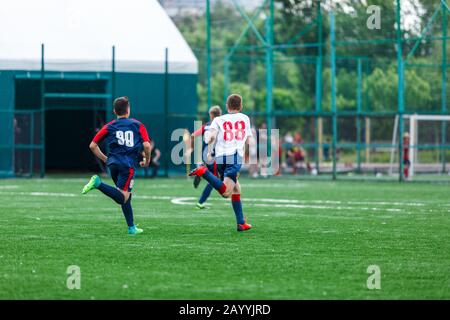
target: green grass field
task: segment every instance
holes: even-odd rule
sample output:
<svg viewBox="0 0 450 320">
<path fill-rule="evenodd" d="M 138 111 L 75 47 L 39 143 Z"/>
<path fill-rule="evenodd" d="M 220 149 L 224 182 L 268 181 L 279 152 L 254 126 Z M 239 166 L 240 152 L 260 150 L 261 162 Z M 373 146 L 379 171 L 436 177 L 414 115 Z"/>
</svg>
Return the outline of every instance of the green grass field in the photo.
<svg viewBox="0 0 450 320">
<path fill-rule="evenodd" d="M 119 206 L 96 190 L 83 197 L 80 191 L 86 179 L 74 178 L 50 178 L 42 180 L 0 180 L 0 299 L 450 299 L 450 185 L 442 184 L 306 181 L 276 178 L 265 180 L 242 180 L 244 211 L 255 228 L 245 233 L 236 233 L 234 215 L 229 202 L 212 194 L 209 210 L 200 211 L 192 205 L 201 190 L 192 189 L 192 180 L 180 179 L 136 180 L 133 199 L 136 221 L 146 232 L 141 236 L 129 236 Z M 68 265 L 78 265 L 81 270 L 81 290 L 69 290 L 66 286 Z M 368 265 L 378 265 L 381 270 L 381 290 L 369 290 L 366 285 Z"/>
</svg>

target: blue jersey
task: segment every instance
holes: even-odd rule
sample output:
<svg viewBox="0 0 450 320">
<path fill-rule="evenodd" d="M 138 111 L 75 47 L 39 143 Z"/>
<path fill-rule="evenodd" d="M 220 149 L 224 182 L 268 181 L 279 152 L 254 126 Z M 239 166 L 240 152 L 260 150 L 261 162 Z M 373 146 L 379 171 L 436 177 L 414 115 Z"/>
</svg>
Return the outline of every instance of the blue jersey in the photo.
<svg viewBox="0 0 450 320">
<path fill-rule="evenodd" d="M 137 165 L 141 156 L 142 146 L 143 142 L 149 142 L 150 140 L 145 126 L 140 122 L 134 119 L 126 118 L 119 118 L 105 125 L 96 135 L 93 140 L 93 142 L 98 143 L 104 138 L 109 148 L 107 165 L 111 165 L 113 164 L 121 166 L 133 168 Z"/>
</svg>

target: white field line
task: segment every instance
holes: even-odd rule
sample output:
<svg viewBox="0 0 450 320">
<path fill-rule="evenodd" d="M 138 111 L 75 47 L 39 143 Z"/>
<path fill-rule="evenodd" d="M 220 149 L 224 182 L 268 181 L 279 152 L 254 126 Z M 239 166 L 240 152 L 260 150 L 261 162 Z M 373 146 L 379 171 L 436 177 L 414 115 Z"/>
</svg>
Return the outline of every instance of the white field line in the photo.
<svg viewBox="0 0 450 320">
<path fill-rule="evenodd" d="M 359 207 L 352 207 L 332 206 L 328 206 L 310 205 L 306 205 L 284 204 L 263 204 L 257 203 L 259 204 L 255 204 L 255 206 L 260 207 L 268 207 L 291 208 L 313 209 L 338 210 L 347 210 L 370 211 L 382 211 L 395 212 L 399 212 L 403 211 L 401 209 L 387 208 L 381 208 Z"/>
<path fill-rule="evenodd" d="M 277 199 L 277 202 L 288 202 L 288 203 L 278 204 L 257 203 L 253 206 L 262 207 L 292 208 L 310 209 L 335 210 L 351 210 L 374 211 L 402 212 L 401 209 L 388 208 L 384 209 L 377 208 L 363 207 L 352 207 L 334 206 L 318 205 L 296 204 L 289 203 L 291 202 L 296 200 L 289 200 Z M 182 197 L 178 198 L 172 198 L 171 203 L 178 205 L 187 205 L 192 206 L 196 204 L 196 198 L 192 197 Z M 267 202 L 264 200 L 274 200 L 272 199 L 258 199 L 246 198 L 245 201 L 256 202 Z M 223 202 L 224 205 L 228 203 Z"/>
<path fill-rule="evenodd" d="M 245 198 L 245 201 L 252 202 L 256 202 L 254 206 L 267 207 L 294 208 L 301 208 L 322 209 L 327 210 L 331 209 L 338 210 L 351 210 L 374 211 L 380 211 L 399 212 L 403 210 L 396 208 L 387 208 L 365 207 L 351 206 L 354 205 L 377 206 L 385 206 L 389 205 L 398 206 L 425 206 L 425 203 L 406 203 L 396 202 L 356 201 L 339 201 L 317 200 L 274 199 L 261 198 Z M 159 200 L 170 200 L 172 204 L 181 205 L 195 205 L 197 198 L 193 197 L 150 196 L 145 195 L 134 195 L 134 199 Z M 63 197 L 78 197 L 82 194 L 72 193 L 42 192 L 6 192 L 0 191 L 0 195 L 21 196 Z M 210 200 L 222 202 L 224 205 L 227 204 L 227 199 L 214 198 Z M 91 195 L 86 196 L 89 197 L 99 197 L 102 195 Z"/>
<path fill-rule="evenodd" d="M 272 183 L 263 183 L 259 184 L 255 183 L 247 183 L 244 185 L 240 187 L 247 188 L 285 188 L 283 189 L 290 188 L 303 188 L 308 186 L 307 184 L 303 183 L 292 183 L 288 184 Z"/>
<path fill-rule="evenodd" d="M 82 196 L 81 194 L 71 193 L 66 193 L 44 192 L 1 192 L 0 190 L 0 195 L 10 195 L 14 196 L 15 195 L 32 196 L 53 197 L 75 197 Z M 169 200 L 173 199 L 173 197 L 165 196 L 151 196 L 139 195 L 137 196 L 133 195 L 133 198 L 143 199 L 158 200 Z M 92 195 L 88 195 L 85 197 L 99 197 L 102 195 L 94 195 L 90 194 Z"/>
<path fill-rule="evenodd" d="M 18 189 L 18 186 L 16 185 L 7 185 L 3 186 L 0 186 L 0 190 L 5 190 L 14 189 Z"/>
<path fill-rule="evenodd" d="M 53 197 L 76 197 L 77 195 L 73 193 L 58 193 L 40 192 L 0 192 L 0 195 L 9 195 L 14 196 L 19 195 L 19 196 L 23 195 L 24 196 L 34 196 Z"/>
<path fill-rule="evenodd" d="M 306 204 L 310 203 L 325 204 L 336 204 L 359 205 L 383 205 L 406 206 L 425 206 L 425 203 L 418 203 L 404 202 L 406 203 L 398 202 L 388 202 L 382 201 L 384 202 L 370 201 L 340 201 L 318 200 L 297 200 L 293 199 L 289 200 L 285 199 L 280 199 L 250 198 L 245 198 L 246 201 L 256 201 L 274 203 L 283 203 Z"/>
<path fill-rule="evenodd" d="M 314 204 L 331 204 L 354 205 L 383 205 L 406 206 L 425 206 L 425 203 L 416 203 L 386 202 L 361 201 L 339 201 L 317 200 L 307 200 L 285 199 L 279 199 L 257 198 L 245 198 L 244 197 L 245 201 L 256 202 L 274 203 L 291 204 L 307 205 Z M 181 197 L 179 198 L 171 198 L 174 199 L 193 200 L 197 199 L 193 197 Z M 225 199 L 213 199 L 216 200 L 227 200 Z"/>
</svg>

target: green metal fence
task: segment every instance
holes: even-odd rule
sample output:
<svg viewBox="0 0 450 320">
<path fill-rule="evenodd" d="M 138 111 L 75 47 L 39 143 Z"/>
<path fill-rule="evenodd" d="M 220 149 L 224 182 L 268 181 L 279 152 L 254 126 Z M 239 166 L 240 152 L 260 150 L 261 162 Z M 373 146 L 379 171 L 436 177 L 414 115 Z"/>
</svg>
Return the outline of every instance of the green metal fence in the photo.
<svg viewBox="0 0 450 320">
<path fill-rule="evenodd" d="M 0 71 L 0 177 L 44 177 L 47 172 L 102 171 L 108 170 L 101 164 L 97 162 L 87 147 L 96 131 L 113 118 L 112 107 L 113 98 L 117 95 L 128 95 L 132 102 L 132 116 L 144 123 L 162 155 L 160 162 L 159 175 L 179 174 L 185 172 L 184 166 L 173 165 L 170 158 L 171 150 L 175 142 L 170 140 L 171 132 L 178 128 L 187 128 L 191 131 L 197 115 L 195 89 L 197 75 L 169 74 L 169 49 L 165 50 L 164 73 L 149 74 L 116 72 L 115 48 L 112 47 L 110 72 L 104 70 L 104 62 L 98 62 L 100 72 L 63 72 L 46 70 L 46 58 L 45 46 L 41 45 L 41 67 L 40 71 L 14 70 Z M 145 175 L 144 170 L 138 170 L 137 175 Z M 178 87 L 183 87 L 181 93 Z"/>
<path fill-rule="evenodd" d="M 42 115 L 40 110 L 22 110 L 8 111 L 0 110 L 0 116 L 11 124 L 11 131 L 13 134 L 7 134 L 8 139 L 3 141 L 0 147 L 2 151 L 2 155 L 9 154 L 13 156 L 7 157 L 2 156 L 0 159 L 2 163 L 2 168 L 11 168 L 11 170 L 1 172 L 0 176 L 10 176 L 31 177 L 40 175 L 41 166 L 40 162 L 41 156 L 44 152 L 44 147 L 42 143 L 40 132 L 41 132 L 41 121 Z"/>
<path fill-rule="evenodd" d="M 282 135 L 295 129 L 303 131 L 303 141 L 298 144 L 305 149 L 314 172 L 330 174 L 331 178 L 381 177 L 392 180 L 404 180 L 404 152 L 409 150 L 402 137 L 409 127 L 408 114 L 447 115 L 447 76 L 448 4 L 444 0 L 415 13 L 416 26 L 406 26 L 411 15 L 402 5 L 401 0 L 393 1 L 392 6 L 385 1 L 368 1 L 367 5 L 355 2 L 356 12 L 351 13 L 343 9 L 338 2 L 323 1 L 297 2 L 296 13 L 299 20 L 283 21 L 296 16 L 286 14 L 287 1 L 261 0 L 257 8 L 245 7 L 244 1 L 227 0 L 213 6 L 208 0 L 205 17 L 206 35 L 206 48 L 196 51 L 200 61 L 206 65 L 200 76 L 207 97 L 205 105 L 223 104 L 228 94 L 236 91 L 242 94 L 246 103 L 246 112 L 252 116 L 257 126 L 264 122 L 269 128 L 279 128 Z M 434 180 L 439 174 L 446 179 L 446 155 L 450 147 L 446 142 L 450 136 L 446 121 L 434 121 L 420 127 L 417 143 L 411 146 L 415 151 L 414 157 L 422 159 L 424 169 L 433 175 L 421 175 Z M 369 29 L 368 19 L 375 11 L 366 12 L 371 4 L 377 6 L 381 11 L 379 28 Z M 227 32 L 234 35 L 231 42 L 224 46 L 214 45 L 220 37 L 227 37 Z M 297 84 L 283 83 L 288 72 L 297 72 Z M 327 162 L 324 158 L 324 150 L 331 154 Z M 290 100 L 287 104 L 282 101 L 283 97 Z M 299 25 L 295 32 L 289 29 Z"/>
</svg>

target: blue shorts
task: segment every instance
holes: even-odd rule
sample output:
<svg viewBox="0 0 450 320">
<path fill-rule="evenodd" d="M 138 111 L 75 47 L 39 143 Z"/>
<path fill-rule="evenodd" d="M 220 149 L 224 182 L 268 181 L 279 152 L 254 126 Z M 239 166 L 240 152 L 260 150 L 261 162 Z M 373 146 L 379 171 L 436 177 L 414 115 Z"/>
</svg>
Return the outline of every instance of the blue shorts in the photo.
<svg viewBox="0 0 450 320">
<path fill-rule="evenodd" d="M 215 161 L 214 160 L 213 164 L 206 164 L 207 169 L 212 173 L 215 175 L 213 176 L 218 176 L 217 165 Z"/>
<path fill-rule="evenodd" d="M 242 165 L 242 157 L 240 157 L 236 152 L 236 154 L 229 156 L 222 156 L 216 157 L 217 168 L 217 172 L 218 172 L 222 180 L 226 177 L 230 178 L 232 180 L 236 183 L 237 181 L 238 175 L 241 169 Z"/>
<path fill-rule="evenodd" d="M 131 192 L 133 187 L 135 170 L 133 167 L 129 167 L 121 166 L 114 164 L 112 164 L 108 166 L 108 167 L 110 171 L 111 177 L 115 184 L 117 188 L 118 188 L 123 191 L 127 192 Z"/>
</svg>

